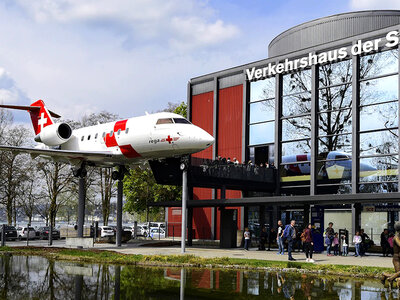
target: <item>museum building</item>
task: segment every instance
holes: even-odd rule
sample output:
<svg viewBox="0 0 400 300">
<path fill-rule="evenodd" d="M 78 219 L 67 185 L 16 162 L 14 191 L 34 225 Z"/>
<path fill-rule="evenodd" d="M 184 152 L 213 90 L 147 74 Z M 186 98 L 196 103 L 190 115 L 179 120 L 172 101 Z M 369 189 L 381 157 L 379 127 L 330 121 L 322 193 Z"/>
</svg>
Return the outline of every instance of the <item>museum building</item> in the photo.
<svg viewBox="0 0 400 300">
<path fill-rule="evenodd" d="M 360 227 L 378 243 L 380 234 L 384 228 L 391 228 L 399 218 L 399 109 L 399 47 L 400 11 L 394 10 L 352 12 L 335 15 L 303 23 L 280 34 L 270 42 L 266 59 L 192 78 L 188 85 L 188 110 L 190 121 L 204 129 L 215 137 L 216 144 L 192 157 L 212 160 L 219 156 L 237 160 L 245 165 L 252 165 L 252 170 L 273 166 L 277 178 L 272 191 L 251 191 L 198 187 L 192 187 L 189 203 L 189 229 L 194 239 L 220 239 L 221 227 L 221 210 L 234 210 L 234 222 L 239 230 L 248 226 L 255 232 L 261 223 L 274 227 L 279 218 L 285 223 L 294 218 L 301 224 L 310 222 L 323 231 L 332 220 L 335 230 L 346 229 L 352 233 Z M 181 207 L 167 207 L 166 218 L 169 225 L 168 235 L 172 236 L 171 225 L 181 226 Z M 174 236 L 179 235 L 176 228 Z"/>
</svg>

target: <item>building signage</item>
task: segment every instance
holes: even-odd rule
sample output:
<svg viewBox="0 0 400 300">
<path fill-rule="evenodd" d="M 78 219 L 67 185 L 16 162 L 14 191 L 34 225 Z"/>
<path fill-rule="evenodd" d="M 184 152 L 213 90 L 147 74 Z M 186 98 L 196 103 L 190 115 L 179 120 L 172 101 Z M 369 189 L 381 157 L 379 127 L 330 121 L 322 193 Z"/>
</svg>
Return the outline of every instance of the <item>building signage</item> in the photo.
<svg viewBox="0 0 400 300">
<path fill-rule="evenodd" d="M 275 64 L 270 62 L 268 66 L 260 68 L 253 67 L 253 68 L 246 69 L 246 76 L 249 81 L 257 80 L 285 72 L 289 72 L 293 70 L 306 68 L 318 64 L 322 64 L 346 58 L 349 54 L 347 46 L 341 48 L 328 51 L 317 54 L 310 52 L 307 56 L 297 59 L 291 60 L 287 59 L 283 62 Z M 379 44 L 383 39 L 379 38 L 378 39 L 370 40 L 363 42 L 361 39 L 351 46 L 350 51 L 350 55 L 358 55 L 372 52 L 378 50 Z M 390 48 L 399 45 L 399 31 L 391 31 L 387 33 L 385 46 Z"/>
</svg>

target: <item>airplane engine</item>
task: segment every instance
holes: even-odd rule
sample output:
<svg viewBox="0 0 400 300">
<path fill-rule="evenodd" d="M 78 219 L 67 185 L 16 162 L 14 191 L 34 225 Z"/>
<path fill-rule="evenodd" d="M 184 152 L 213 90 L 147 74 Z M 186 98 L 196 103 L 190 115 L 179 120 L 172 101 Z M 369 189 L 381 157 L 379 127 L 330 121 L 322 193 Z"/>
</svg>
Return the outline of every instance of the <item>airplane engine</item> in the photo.
<svg viewBox="0 0 400 300">
<path fill-rule="evenodd" d="M 57 146 L 67 142 L 70 138 L 72 134 L 72 129 L 69 124 L 63 123 L 56 123 L 58 124 L 54 124 L 44 127 L 38 135 L 36 135 L 34 139 L 36 142 L 40 142 L 45 144 L 49 146 Z"/>
</svg>

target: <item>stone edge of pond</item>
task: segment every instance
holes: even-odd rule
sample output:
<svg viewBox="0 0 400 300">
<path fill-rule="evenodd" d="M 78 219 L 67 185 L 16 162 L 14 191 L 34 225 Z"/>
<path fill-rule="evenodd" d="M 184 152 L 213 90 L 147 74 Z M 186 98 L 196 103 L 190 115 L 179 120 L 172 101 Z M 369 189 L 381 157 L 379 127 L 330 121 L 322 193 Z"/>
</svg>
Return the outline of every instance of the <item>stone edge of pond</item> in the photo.
<svg viewBox="0 0 400 300">
<path fill-rule="evenodd" d="M 340 265 L 326 264 L 322 265 L 299 262 L 272 261 L 251 259 L 238 259 L 242 262 L 241 264 L 229 263 L 229 261 L 238 260 L 226 257 L 220 258 L 205 258 L 193 255 L 143 255 L 125 254 L 107 250 L 91 249 L 81 249 L 37 247 L 9 247 L 0 247 L 0 254 L 25 255 L 40 256 L 56 260 L 77 262 L 110 264 L 119 265 L 132 265 L 156 267 L 176 267 L 201 268 L 235 270 L 247 270 L 264 271 L 306 274 L 333 276 L 339 276 L 363 278 L 372 278 L 376 279 L 381 277 L 382 272 L 393 272 L 393 269 L 378 267 L 362 267 L 354 265 Z M 228 264 L 198 262 L 192 263 L 177 261 L 165 261 L 168 260 L 178 260 L 184 258 L 198 259 L 203 261 L 224 260 Z M 94 255 L 111 254 L 119 259 L 133 257 L 136 259 L 130 260 L 112 260 L 106 257 L 98 257 L 83 255 L 89 253 Z M 265 264 L 289 264 L 294 266 L 255 266 L 250 264 L 251 262 Z M 76 254 L 59 254 L 59 252 L 71 250 Z M 359 271 L 365 269 L 365 272 L 354 272 L 346 271 L 354 268 L 358 269 Z M 344 268 L 345 271 L 333 270 L 329 268 Z M 366 272 L 369 269 L 374 269 L 375 273 L 370 273 Z M 249 264 L 245 263 L 248 260 Z"/>
</svg>

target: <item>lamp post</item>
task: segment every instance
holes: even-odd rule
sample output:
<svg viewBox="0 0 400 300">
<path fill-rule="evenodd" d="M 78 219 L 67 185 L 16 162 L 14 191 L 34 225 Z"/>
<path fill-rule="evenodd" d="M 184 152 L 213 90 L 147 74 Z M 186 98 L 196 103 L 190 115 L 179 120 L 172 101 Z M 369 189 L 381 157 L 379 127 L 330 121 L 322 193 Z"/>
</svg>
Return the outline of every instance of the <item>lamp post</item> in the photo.
<svg viewBox="0 0 400 300">
<path fill-rule="evenodd" d="M 180 168 L 182 171 L 182 205 L 181 214 L 182 218 L 181 231 L 181 253 L 184 254 L 185 252 L 186 229 L 187 219 L 186 221 L 187 215 L 187 210 L 186 212 L 187 204 L 188 193 L 187 184 L 187 167 L 188 169 L 187 161 L 182 161 Z"/>
</svg>

